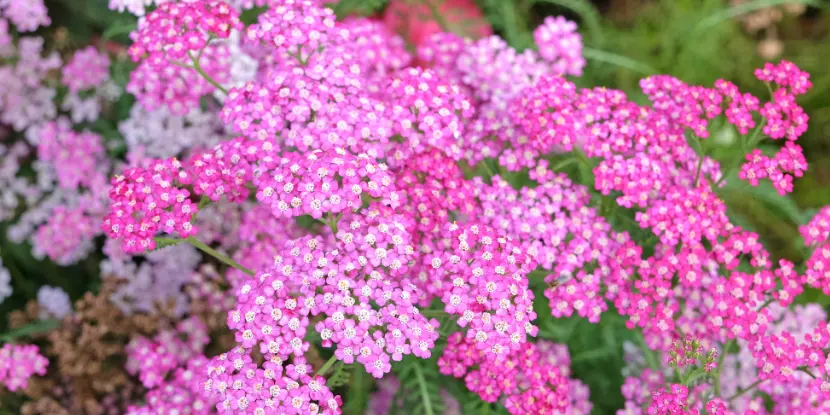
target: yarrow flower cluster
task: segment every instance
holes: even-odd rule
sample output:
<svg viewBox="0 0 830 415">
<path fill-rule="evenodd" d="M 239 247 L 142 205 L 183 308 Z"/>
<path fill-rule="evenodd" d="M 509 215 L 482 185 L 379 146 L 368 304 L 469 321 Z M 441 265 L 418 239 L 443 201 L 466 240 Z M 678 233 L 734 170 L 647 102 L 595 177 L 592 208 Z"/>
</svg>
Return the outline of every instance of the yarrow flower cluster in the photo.
<svg viewBox="0 0 830 415">
<path fill-rule="evenodd" d="M 193 246 L 181 244 L 151 252 L 143 256 L 132 257 L 134 254 L 123 252 L 121 240 L 108 239 L 103 249 L 106 259 L 101 262 L 101 272 L 118 282 L 118 287 L 109 294 L 109 301 L 126 315 L 146 314 L 151 315 L 164 314 L 179 318 L 186 314 L 190 307 L 193 299 L 203 298 L 197 295 L 190 295 L 186 292 L 188 288 L 198 292 L 200 275 L 195 273 L 202 258 Z"/>
<path fill-rule="evenodd" d="M 565 413 L 567 409 L 575 413 L 589 413 L 590 405 L 579 401 L 578 393 L 574 396 L 570 395 L 572 387 L 579 390 L 581 384 L 567 379 L 570 364 L 566 349 L 562 357 L 561 346 L 543 342 L 522 344 L 521 348 L 501 361 L 491 361 L 481 354 L 474 342 L 457 333 L 448 337 L 448 344 L 438 363 L 442 374 L 458 377 L 464 377 L 468 388 L 487 402 L 494 402 L 504 398 L 504 404 L 510 414 L 553 413 Z M 573 407 L 569 406 L 571 398 L 575 401 Z"/>
<path fill-rule="evenodd" d="M 49 376 L 32 389 L 49 396 L 43 413 L 77 412 L 76 390 L 52 387 L 66 379 L 80 379 L 97 393 L 104 387 L 87 373 L 120 361 L 117 390 L 101 408 L 126 414 L 340 414 L 345 400 L 374 391 L 366 413 L 406 412 L 410 403 L 447 415 L 500 406 L 512 415 L 589 413 L 592 409 L 581 363 L 597 351 L 581 351 L 572 364 L 567 346 L 547 340 L 559 336 L 562 318 L 596 324 L 615 318 L 644 341 L 640 347 L 626 343 L 622 414 L 814 414 L 830 410 L 830 327 L 822 307 L 795 300 L 808 286 L 830 295 L 830 208 L 821 209 L 801 230 L 805 261 L 782 260 L 762 246 L 762 236 L 740 226 L 728 213 L 729 172 L 756 187 L 766 178 L 784 196 L 808 167 L 799 141 L 809 120 L 796 99 L 812 87 L 810 76 L 791 62 L 769 63 L 754 73 L 772 92 L 765 101 L 722 78 L 710 86 L 692 85 L 667 74 L 640 80 L 643 101 L 608 87 L 585 88 L 570 78 L 581 75 L 586 64 L 576 23 L 550 16 L 532 33 L 535 46 L 518 51 L 497 35 L 474 39 L 430 30 L 409 37 L 410 45 L 378 19 L 338 16 L 324 1 L 300 0 L 110 0 L 110 8 L 140 15 L 126 52 L 86 47 L 73 52 L 65 66 L 40 37 L 18 35 L 49 23 L 42 1 L 0 2 L 0 186 L 0 218 L 11 242 L 29 242 L 34 258 L 101 268 L 102 287 L 73 306 L 67 293 L 53 286 L 19 286 L 17 255 L 0 270 L 0 302 L 19 288 L 37 293 L 37 301 L 9 320 L 60 319 L 59 334 L 34 339 L 59 366 L 51 371 L 36 345 L 5 344 L 0 351 L 0 382 L 11 392 L 24 391 L 32 375 Z M 714 127 L 737 131 L 746 162 L 732 167 L 706 153 Z M 136 325 L 122 332 L 87 322 L 96 304 Z M 76 352 L 102 358 L 84 366 L 69 345 L 100 337 L 103 346 Z M 114 65 L 126 57 L 138 65 L 124 85 Z M 758 146 L 764 139 L 783 140 L 775 154 Z M 253 22 L 242 24 L 242 11 L 254 7 Z M 92 254 L 105 233 L 100 264 Z M 388 4 L 387 14 L 403 8 L 398 1 Z"/>
<path fill-rule="evenodd" d="M 577 31 L 576 23 L 567 20 L 561 16 L 549 17 L 534 31 L 534 37 L 539 49 L 539 53 L 542 58 L 552 64 L 553 71 L 558 73 L 576 76 L 581 76 L 585 61 L 582 55 L 582 40 Z"/>
<path fill-rule="evenodd" d="M 152 158 L 164 158 L 181 156 L 187 151 L 214 146 L 225 137 L 221 131 L 221 124 L 212 113 L 195 108 L 186 114 L 181 116 L 174 115 L 163 109 L 149 111 L 138 105 L 132 107 L 128 118 L 119 123 L 118 130 L 123 136 L 130 154 L 141 155 Z"/>
<path fill-rule="evenodd" d="M 765 122 L 762 131 L 772 139 L 787 138 L 784 148 L 771 158 L 756 150 L 746 156 L 747 163 L 741 166 L 740 178 L 749 181 L 754 187 L 761 179 L 769 178 L 776 189 L 783 195 L 793 191 L 793 178 L 802 176 L 807 168 L 807 162 L 803 155 L 801 146 L 794 142 L 806 131 L 809 118 L 801 107 L 795 103 L 796 96 L 806 93 L 812 86 L 808 74 L 788 61 L 782 61 L 779 65 L 767 64 L 762 69 L 758 69 L 755 74 L 758 79 L 778 86 L 769 102 L 765 103 L 759 112 Z"/>
<path fill-rule="evenodd" d="M 43 0 L 23 0 L 19 1 L 11 0 L 4 0 L 0 2 L 0 18 L 5 18 L 15 25 L 16 29 L 21 32 L 32 32 L 41 26 L 49 26 L 51 23 L 47 8 Z"/>
<path fill-rule="evenodd" d="M 471 117 L 474 110 L 471 102 L 463 94 L 458 85 L 446 84 L 430 71 L 411 68 L 402 72 L 399 77 L 393 78 L 386 92 L 396 99 L 396 103 L 391 109 L 391 116 L 397 120 L 393 130 L 409 141 L 410 147 L 418 153 L 429 147 L 441 148 L 452 157 L 458 159 L 462 155 L 458 143 L 463 133 L 463 124 L 461 119 Z"/>
<path fill-rule="evenodd" d="M 218 1 L 208 2 L 172 3 L 163 3 L 143 20 L 141 26 L 133 33 L 134 41 L 129 50 L 130 55 L 135 62 L 145 59 L 159 63 L 167 59 L 175 61 L 186 61 L 192 52 L 199 52 L 207 47 L 211 37 L 226 38 L 230 36 L 231 30 L 240 28 L 238 13 L 226 3 Z"/>
<path fill-rule="evenodd" d="M 197 106 L 200 98 L 216 89 L 217 83 L 227 81 L 230 64 L 227 47 L 221 43 L 211 44 L 212 39 L 227 39 L 233 30 L 241 28 L 238 12 L 221 0 L 207 2 L 163 3 L 141 21 L 138 28 L 132 35 L 134 42 L 129 49 L 129 54 L 135 62 L 141 62 L 133 74 L 126 90 L 136 95 L 139 101 L 150 111 L 164 105 L 175 115 L 184 115 Z M 201 74 L 209 74 L 207 79 Z"/>
<path fill-rule="evenodd" d="M 65 66 L 61 67 L 62 79 L 72 93 L 76 93 L 80 91 L 97 87 L 101 85 L 105 81 L 109 79 L 109 74 L 110 60 L 107 54 L 100 53 L 95 47 L 90 46 L 76 52 Z"/>
<path fill-rule="evenodd" d="M 68 294 L 59 287 L 42 286 L 38 291 L 37 295 L 37 299 L 40 306 L 44 311 L 44 317 L 56 318 L 60 319 L 72 313 L 72 305 Z"/>
<path fill-rule="evenodd" d="M 806 264 L 807 270 L 805 278 L 807 283 L 817 288 L 821 289 L 826 293 L 830 292 L 830 207 L 823 207 L 808 224 L 800 228 L 801 235 L 803 236 L 806 245 L 813 251 Z"/>
<path fill-rule="evenodd" d="M 128 361 L 126 366 L 128 371 L 137 375 L 144 386 L 148 388 L 155 388 L 161 384 L 170 371 L 180 367 L 185 367 L 189 361 L 199 356 L 209 341 L 207 327 L 197 318 L 191 318 L 180 321 L 175 330 L 162 331 L 151 340 L 143 337 L 135 338 L 127 347 Z"/>
<path fill-rule="evenodd" d="M 467 338 L 474 339 L 474 345 L 486 357 L 498 358 L 515 351 L 527 341 L 527 335 L 534 336 L 538 330 L 532 323 L 536 316 L 532 306 L 533 294 L 528 288 L 527 273 L 536 267 L 532 258 L 510 243 L 507 238 L 478 225 L 461 226 L 454 224 L 449 226 L 450 245 L 448 250 L 427 258 L 433 269 L 430 276 L 435 281 L 444 282 L 441 299 L 447 313 L 459 316 L 458 324 L 467 331 Z"/>
<path fill-rule="evenodd" d="M 187 174 L 181 170 L 181 163 L 174 159 L 166 161 L 151 161 L 147 167 L 137 167 L 126 170 L 123 174 L 113 178 L 110 192 L 111 212 L 104 218 L 102 229 L 108 236 L 122 241 L 122 249 L 129 254 L 155 249 L 156 244 L 154 237 L 159 231 L 185 238 L 195 234 L 198 230 L 191 221 L 198 210 L 198 205 L 189 200 L 190 192 L 186 189 L 175 186 L 179 181 L 187 179 Z"/>
<path fill-rule="evenodd" d="M 71 130 L 71 126 L 60 122 L 52 122 L 42 127 L 40 131 L 40 141 L 38 145 L 38 155 L 41 160 L 52 165 L 55 170 L 59 186 L 65 188 L 92 187 L 102 165 L 101 161 L 104 157 L 104 150 L 101 137 L 95 133 L 87 132 L 77 133 Z"/>
<path fill-rule="evenodd" d="M 336 17 L 331 9 L 321 7 L 312 0 L 283 0 L 259 16 L 257 23 L 248 27 L 247 36 L 247 42 L 268 44 L 273 55 L 280 59 L 288 57 L 293 57 L 300 61 L 306 61 L 315 53 L 337 37 L 345 37 L 346 31 L 339 33 L 335 26 Z"/>
<path fill-rule="evenodd" d="M 28 384 L 29 378 L 35 375 L 44 375 L 49 362 L 46 358 L 39 354 L 39 350 L 37 346 L 33 345 L 22 345 L 4 344 L 0 350 L 0 384 L 10 391 L 14 392 L 20 389 L 25 389 Z"/>
<path fill-rule="evenodd" d="M 315 151 L 306 155 L 295 153 L 285 153 L 273 170 L 258 177 L 254 182 L 257 187 L 257 199 L 262 203 L 270 206 L 276 217 L 294 217 L 306 214 L 319 219 L 325 214 L 335 214 L 359 208 L 362 203 L 362 196 L 380 198 L 391 206 L 397 206 L 400 202 L 399 197 L 394 190 L 394 183 L 384 164 L 378 164 L 364 155 L 354 156 L 340 148 L 333 151 Z"/>
<path fill-rule="evenodd" d="M 326 386 L 326 379 L 321 376 L 314 376 L 309 365 L 302 359 L 298 359 L 292 364 L 285 366 L 278 360 L 268 360 L 260 366 L 254 362 L 244 348 L 238 347 L 211 360 L 207 366 L 208 379 L 204 384 L 204 389 L 220 402 L 215 407 L 221 413 L 231 413 L 242 410 L 246 413 L 301 413 L 331 415 L 340 413 L 341 400 L 339 396 L 334 396 Z"/>
<path fill-rule="evenodd" d="M 57 69 L 61 66 L 62 62 L 58 53 L 53 51 L 44 57 L 44 39 L 39 37 L 22 37 L 11 49 L 11 53 L 4 57 L 17 57 L 16 63 L 0 66 L 0 121 L 10 126 L 16 131 L 27 131 L 30 127 L 39 125 L 56 117 L 57 113 L 56 105 L 53 101 L 56 95 L 55 88 L 43 85 L 43 81 L 50 71 Z M 30 142 L 37 143 L 37 133 L 27 137 Z M 24 4 L 26 1 L 18 2 L 8 2 L 14 4 Z"/>
</svg>

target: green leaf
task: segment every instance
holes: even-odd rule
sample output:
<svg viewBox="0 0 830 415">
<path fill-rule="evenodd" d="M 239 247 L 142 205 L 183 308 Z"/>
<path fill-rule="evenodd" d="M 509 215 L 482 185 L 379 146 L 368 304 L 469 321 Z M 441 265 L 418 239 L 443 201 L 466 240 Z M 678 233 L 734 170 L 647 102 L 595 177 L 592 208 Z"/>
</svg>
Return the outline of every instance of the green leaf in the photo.
<svg viewBox="0 0 830 415">
<path fill-rule="evenodd" d="M 472 397 L 476 400 L 466 401 L 463 406 L 464 411 L 463 412 L 464 414 L 487 415 L 492 415 L 496 414 L 496 411 L 491 403 L 480 400 L 478 397 Z"/>
<path fill-rule="evenodd" d="M 781 196 L 772 186 L 769 181 L 762 181 L 758 186 L 754 187 L 739 179 L 735 171 L 726 177 L 726 185 L 718 190 L 718 195 L 727 205 L 727 212 L 731 220 L 736 224 L 748 230 L 756 232 L 763 236 L 768 245 L 774 243 L 782 256 L 796 261 L 803 256 L 802 250 L 794 243 L 789 243 L 799 236 L 797 226 L 804 223 L 804 215 L 794 200 L 790 197 Z"/>
<path fill-rule="evenodd" d="M 345 365 L 342 361 L 338 361 L 332 370 L 332 374 L 328 377 L 327 383 L 331 388 L 335 388 L 346 384 L 349 382 L 351 377 L 352 365 Z"/>
<path fill-rule="evenodd" d="M 519 52 L 533 45 L 533 38 L 527 27 L 525 22 L 513 2 L 504 0 L 501 0 L 501 12 L 505 18 L 505 25 L 504 30 L 505 40 L 514 48 Z"/>
<path fill-rule="evenodd" d="M 175 238 L 155 237 L 154 239 L 156 243 L 156 248 L 152 251 L 157 251 L 168 247 L 173 246 L 185 241 L 184 239 Z"/>
<path fill-rule="evenodd" d="M 609 348 L 605 347 L 601 347 L 595 349 L 582 351 L 573 355 L 572 359 L 572 363 L 577 363 L 605 358 L 609 358 L 613 356 L 614 351 Z"/>
<path fill-rule="evenodd" d="M 135 30 L 137 26 L 137 22 L 133 20 L 121 20 L 113 23 L 103 32 L 102 36 L 102 40 L 106 41 L 112 39 L 126 35 Z"/>
<path fill-rule="evenodd" d="M 57 328 L 60 324 L 59 320 L 50 319 L 48 320 L 41 320 L 27 325 L 0 335 L 0 342 L 10 342 L 20 338 L 51 331 Z"/>
<path fill-rule="evenodd" d="M 799 225 L 803 224 L 805 215 L 792 198 L 780 195 L 768 181 L 763 181 L 757 186 L 750 186 L 738 178 L 737 173 L 733 173 L 727 179 L 727 184 L 723 189 L 722 194 L 725 198 L 727 202 L 735 200 L 738 198 L 747 198 L 754 201 L 759 205 L 772 214 L 771 218 L 775 217 L 780 222 L 788 222 L 792 225 Z"/>
<path fill-rule="evenodd" d="M 372 384 L 371 378 L 362 365 L 356 363 L 353 367 L 351 378 L 348 384 L 349 388 L 347 393 L 348 399 L 345 400 L 343 408 L 343 415 L 363 415 L 366 410 L 368 399 Z"/>
<path fill-rule="evenodd" d="M 255 8 L 248 9 L 243 11 L 240 16 L 240 20 L 247 26 L 257 22 L 260 15 L 264 13 L 267 9 L 267 7 L 253 7 Z"/>
<path fill-rule="evenodd" d="M 436 365 L 433 361 L 420 359 L 413 356 L 407 356 L 403 361 L 396 365 L 398 368 L 397 372 L 401 383 L 401 392 L 412 415 L 441 415 L 444 411 L 444 404 L 439 385 L 440 376 Z"/>
<path fill-rule="evenodd" d="M 657 73 L 657 70 L 647 64 L 635 60 L 621 55 L 593 48 L 585 47 L 583 50 L 583 54 L 586 59 L 612 64 L 617 66 L 623 68 L 646 75 L 651 75 Z"/>
<path fill-rule="evenodd" d="M 758 10 L 785 4 L 796 4 L 798 3 L 818 7 L 822 7 L 822 2 L 818 0 L 754 0 L 727 8 L 715 13 L 700 21 L 692 30 L 693 35 L 701 33 L 725 21 L 733 19 L 742 15 L 748 14 Z"/>
<path fill-rule="evenodd" d="M 347 16 L 356 14 L 365 16 L 374 14 L 382 10 L 387 4 L 388 0 L 341 0 L 338 2 L 331 2 L 328 5 L 340 19 Z"/>
</svg>

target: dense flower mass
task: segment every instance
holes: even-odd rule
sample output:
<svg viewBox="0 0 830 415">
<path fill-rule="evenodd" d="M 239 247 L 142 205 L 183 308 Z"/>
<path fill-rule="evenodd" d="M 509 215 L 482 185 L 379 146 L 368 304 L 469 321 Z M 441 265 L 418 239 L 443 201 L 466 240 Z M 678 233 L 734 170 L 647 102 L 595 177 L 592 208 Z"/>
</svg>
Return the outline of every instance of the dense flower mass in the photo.
<svg viewBox="0 0 830 415">
<path fill-rule="evenodd" d="M 51 317 L 62 318 L 72 313 L 72 306 L 68 294 L 59 287 L 42 286 L 37 294 L 38 303 L 43 309 L 45 316 Z"/>
<path fill-rule="evenodd" d="M 143 20 L 141 26 L 133 33 L 134 41 L 128 52 L 134 61 L 148 59 L 159 64 L 166 60 L 185 61 L 192 57 L 191 52 L 197 53 L 206 48 L 212 37 L 225 38 L 230 37 L 230 30 L 239 28 L 238 13 L 227 4 L 221 1 L 211 1 L 207 2 L 173 3 L 163 3 Z"/>
<path fill-rule="evenodd" d="M 154 237 L 158 232 L 177 235 L 183 238 L 196 234 L 197 229 L 191 221 L 198 210 L 198 205 L 189 200 L 190 192 L 183 188 L 176 187 L 176 182 L 187 178 L 186 173 L 181 170 L 181 163 L 174 159 L 167 161 L 151 161 L 147 167 L 137 167 L 126 170 L 124 174 L 113 178 L 110 196 L 112 203 L 110 212 L 104 219 L 102 229 L 109 237 L 122 239 L 122 249 L 129 254 L 154 249 L 156 245 Z"/>
<path fill-rule="evenodd" d="M 819 291 L 830 296 L 830 206 L 799 222 L 798 260 L 770 251 L 752 221 L 735 219 L 734 203 L 756 189 L 767 201 L 788 195 L 809 167 L 800 143 L 810 120 L 798 100 L 813 87 L 810 75 L 791 62 L 768 63 L 754 73 L 768 99 L 747 92 L 754 87 L 720 79 L 704 87 L 664 73 L 642 78 L 636 95 L 574 79 L 588 69 L 577 24 L 562 17 L 546 17 L 536 29 L 498 37 L 478 19 L 450 34 L 459 16 L 480 16 L 472 1 L 388 2 L 384 18 L 345 16 L 340 3 L 308 0 L 109 0 L 110 9 L 140 15 L 124 46 L 108 40 L 82 48 L 21 34 L 51 23 L 42 0 L 0 1 L 0 217 L 4 263 L 0 261 L 0 302 L 36 298 L 8 319 L 12 332 L 0 336 L 0 385 L 11 393 L 26 393 L 24 414 L 251 414 L 430 413 L 589 414 L 595 362 L 625 352 L 619 414 L 804 415 L 830 412 L 830 328 L 825 310 L 812 301 Z M 56 266 L 85 270 L 90 290 L 81 297 Z M 579 329 L 599 324 L 605 344 L 583 351 Z M 45 284 L 21 278 L 49 260 Z M 724 136 L 737 137 L 733 157 L 721 157 Z M 451 25 L 434 19 L 445 10 Z"/>
<path fill-rule="evenodd" d="M 108 55 L 100 53 L 94 48 L 90 46 L 75 53 L 72 58 L 62 69 L 62 80 L 67 86 L 71 92 L 76 92 L 87 89 L 94 88 L 100 85 L 109 78 L 109 74 L 110 60 Z"/>
<path fill-rule="evenodd" d="M 8 50 L 4 50 L 3 58 L 14 58 L 13 64 L 4 64 L 0 69 L 0 111 L 0 121 L 9 126 L 16 131 L 27 131 L 32 127 L 54 119 L 57 114 L 56 106 L 53 100 L 57 94 L 54 87 L 44 85 L 44 80 L 49 72 L 60 67 L 62 62 L 58 53 L 54 51 L 44 56 L 44 38 L 27 36 L 22 38 L 15 44 L 9 45 Z M 34 135 L 29 137 L 29 141 L 38 142 Z M 8 2 L 13 4 L 27 3 L 23 2 Z"/>
<path fill-rule="evenodd" d="M 11 283 L 11 276 L 10 272 L 7 268 L 3 267 L 2 260 L 0 260 L 0 304 L 13 293 L 13 289 Z"/>
<path fill-rule="evenodd" d="M 129 49 L 129 54 L 135 62 L 140 62 L 130 80 L 127 90 L 135 95 L 145 108 L 151 111 L 165 105 L 175 115 L 184 115 L 198 106 L 200 97 L 211 93 L 219 86 L 218 82 L 229 81 L 230 59 L 227 45 L 214 41 L 229 38 L 232 30 L 241 28 L 238 12 L 225 2 L 218 1 L 186 3 L 165 2 L 142 19 L 136 31 L 132 33 L 134 42 Z"/>
<path fill-rule="evenodd" d="M 567 20 L 560 16 L 555 18 L 549 17 L 534 31 L 534 37 L 539 47 L 539 53 L 542 58 L 551 63 L 554 71 L 563 74 L 581 76 L 585 61 L 582 55 L 582 42 L 581 37 L 576 31 L 577 27 L 575 23 Z"/>
<path fill-rule="evenodd" d="M 42 126 L 38 152 L 39 159 L 53 166 L 57 176 L 59 186 L 64 188 L 91 187 L 101 166 L 101 160 L 104 154 L 101 137 L 96 134 L 87 132 L 77 133 L 71 130 L 71 126 L 60 122 L 53 122 Z"/>
<path fill-rule="evenodd" d="M 48 364 L 48 360 L 40 354 L 37 346 L 31 345 L 20 346 L 16 345 L 6 344 L 0 350 L 0 385 L 13 392 L 27 387 L 29 378 L 35 375 L 44 375 Z"/>
<path fill-rule="evenodd" d="M 47 26 L 51 24 L 51 20 L 48 14 L 47 8 L 43 0 L 22 0 L 18 1 L 10 0 L 5 0 L 0 3 L 0 17 L 7 19 L 13 24 L 19 32 L 32 32 L 41 26 Z"/>
</svg>

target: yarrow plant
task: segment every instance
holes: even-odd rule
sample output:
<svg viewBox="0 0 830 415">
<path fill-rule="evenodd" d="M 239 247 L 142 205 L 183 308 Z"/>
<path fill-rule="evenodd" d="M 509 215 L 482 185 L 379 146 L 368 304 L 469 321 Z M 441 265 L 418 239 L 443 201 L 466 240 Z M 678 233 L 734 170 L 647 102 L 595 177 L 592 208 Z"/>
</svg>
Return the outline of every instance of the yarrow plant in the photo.
<svg viewBox="0 0 830 415">
<path fill-rule="evenodd" d="M 554 342 L 564 320 L 597 324 L 614 317 L 641 341 L 635 346 L 625 342 L 624 403 L 618 414 L 822 414 L 830 409 L 830 326 L 819 305 L 792 305 L 806 288 L 830 295 L 830 206 L 801 226 L 806 261 L 774 259 L 759 235 L 733 221 L 725 196 L 738 182 L 760 187 L 765 180 L 784 197 L 809 167 L 798 141 L 810 120 L 796 99 L 811 89 L 810 75 L 788 60 L 767 64 L 754 73 L 769 88 L 770 98 L 758 98 L 723 78 L 712 85 L 692 85 L 670 75 L 654 75 L 639 81 L 645 102 L 606 87 L 582 88 L 578 78 L 587 69 L 577 25 L 563 17 L 549 17 L 526 40 L 535 44 L 520 51 L 486 29 L 478 40 L 451 33 L 412 33 L 408 43 L 380 20 L 337 14 L 337 5 L 313 0 L 110 1 L 110 8 L 141 16 L 119 55 L 91 46 L 73 52 L 65 64 L 40 37 L 18 35 L 50 23 L 39 1 L 0 2 L 0 218 L 10 241 L 31 243 L 31 255 L 63 266 L 86 266 L 101 271 L 95 290 L 72 306 L 69 290 L 14 281 L 14 290 L 33 291 L 38 299 L 24 310 L 31 324 L 0 338 L 0 382 L 9 392 L 23 391 L 36 402 L 32 413 L 75 413 L 88 392 L 65 389 L 55 379 L 81 379 L 117 366 L 117 387 L 90 380 L 88 393 L 106 397 L 107 414 L 590 414 L 592 405 L 586 378 L 571 367 L 586 359 L 585 352 Z M 716 160 L 709 151 L 714 129 L 730 129 L 745 150 L 736 161 Z M 11 281 L 20 274 L 17 266 L 0 267 L 0 303 L 13 293 Z M 108 310 L 131 325 L 122 331 L 91 310 Z M 127 80 L 116 82 L 115 65 L 135 64 Z M 89 350 L 72 350 L 74 339 L 96 342 Z M 118 111 L 124 116 L 115 124 L 103 119 Z M 59 327 L 48 339 L 39 331 Z"/>
</svg>

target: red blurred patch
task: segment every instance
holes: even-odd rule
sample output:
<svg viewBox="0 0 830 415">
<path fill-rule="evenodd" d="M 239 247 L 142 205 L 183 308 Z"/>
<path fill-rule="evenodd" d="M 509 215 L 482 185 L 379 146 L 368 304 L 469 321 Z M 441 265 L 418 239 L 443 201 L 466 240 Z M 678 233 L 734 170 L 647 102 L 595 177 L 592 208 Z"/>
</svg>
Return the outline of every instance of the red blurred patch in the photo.
<svg viewBox="0 0 830 415">
<path fill-rule="evenodd" d="M 443 31 L 424 1 L 431 1 L 448 26 L 448 30 L 461 36 L 475 39 L 493 34 L 492 28 L 484 17 L 474 0 L 422 0 L 418 1 L 406 0 L 391 0 L 383 17 L 385 24 L 391 29 L 398 33 L 411 45 L 416 47 L 423 43 L 430 35 Z"/>
</svg>

